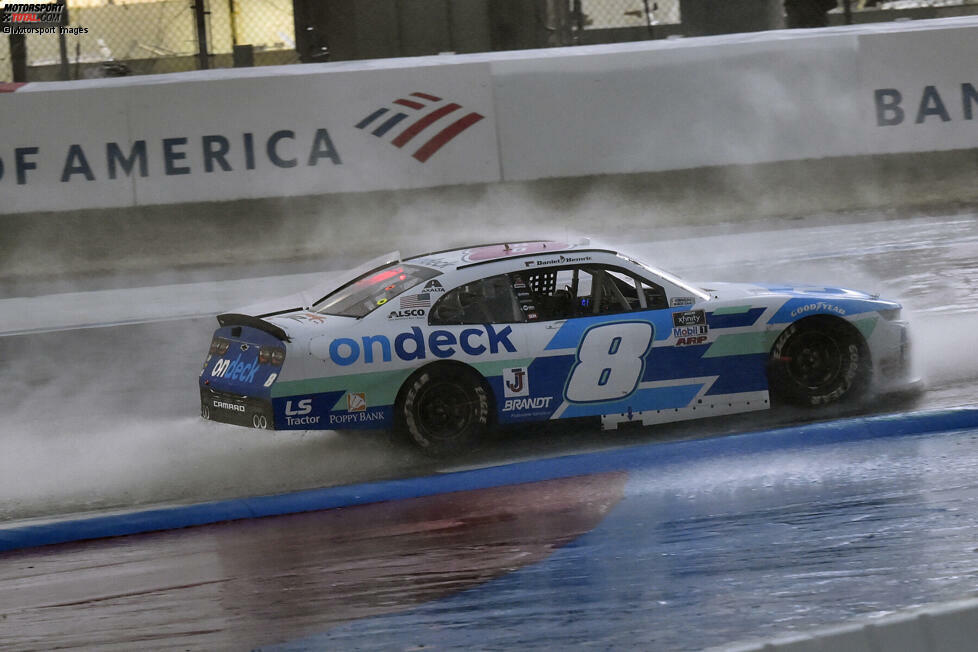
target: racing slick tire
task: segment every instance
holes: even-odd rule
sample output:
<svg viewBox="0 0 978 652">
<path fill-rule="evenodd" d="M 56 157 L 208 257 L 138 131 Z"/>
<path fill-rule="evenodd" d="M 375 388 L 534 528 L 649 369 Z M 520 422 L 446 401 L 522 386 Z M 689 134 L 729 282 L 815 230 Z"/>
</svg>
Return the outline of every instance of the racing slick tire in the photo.
<svg viewBox="0 0 978 652">
<path fill-rule="evenodd" d="M 791 324 L 778 337 L 771 351 L 768 370 L 770 392 L 775 400 L 802 406 L 821 406 L 856 398 L 862 394 L 868 384 L 871 367 L 868 348 L 859 332 L 847 322 L 829 316 L 814 316 Z"/>
<path fill-rule="evenodd" d="M 461 367 L 445 366 L 422 370 L 410 380 L 399 406 L 399 414 L 402 424 L 416 445 L 429 455 L 440 457 L 452 455 L 473 448 L 487 430 L 489 418 L 489 400 L 487 390 L 479 377 L 475 373 Z"/>
</svg>

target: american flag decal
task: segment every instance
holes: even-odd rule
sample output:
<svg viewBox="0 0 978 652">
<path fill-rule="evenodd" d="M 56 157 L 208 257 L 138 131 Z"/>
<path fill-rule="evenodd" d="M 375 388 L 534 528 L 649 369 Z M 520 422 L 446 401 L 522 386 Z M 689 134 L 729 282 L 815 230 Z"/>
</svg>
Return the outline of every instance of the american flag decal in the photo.
<svg viewBox="0 0 978 652">
<path fill-rule="evenodd" d="M 378 138 L 382 138 L 411 116 L 416 118 L 396 134 L 390 142 L 397 148 L 402 148 L 413 140 L 434 123 L 462 109 L 462 105 L 452 102 L 441 104 L 442 98 L 422 92 L 413 92 L 406 98 L 398 98 L 391 103 L 397 107 L 390 116 L 392 109 L 388 107 L 380 108 L 365 117 L 355 126 L 363 131 L 383 118 L 370 133 Z M 432 135 L 413 152 L 412 156 L 423 164 L 440 149 L 461 133 L 484 118 L 480 113 L 470 112 L 455 120 Z M 419 116 L 404 111 L 424 112 Z"/>
<path fill-rule="evenodd" d="M 425 308 L 430 307 L 431 301 L 430 294 L 422 293 L 402 296 L 400 299 L 400 306 L 402 309 Z"/>
</svg>

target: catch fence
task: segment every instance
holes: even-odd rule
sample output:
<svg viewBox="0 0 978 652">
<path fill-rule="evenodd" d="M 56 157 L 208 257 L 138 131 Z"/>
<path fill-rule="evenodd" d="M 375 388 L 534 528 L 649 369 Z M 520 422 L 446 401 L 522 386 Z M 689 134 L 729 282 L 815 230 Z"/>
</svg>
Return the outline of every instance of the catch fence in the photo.
<svg viewBox="0 0 978 652">
<path fill-rule="evenodd" d="M 26 81 L 36 81 L 175 72 L 240 65 L 268 65 L 297 63 L 295 8 L 312 0 L 67 0 L 66 35 L 32 34 L 22 37 L 26 52 Z M 683 7 L 716 0 L 533 0 L 547 5 L 548 15 L 556 16 L 559 25 L 549 25 L 550 37 L 538 43 L 538 47 L 661 38 L 684 34 Z M 978 13 L 978 0 L 838 0 L 838 7 L 829 13 L 829 25 L 952 16 Z M 12 57 L 13 37 L 0 36 L 0 82 L 14 80 Z M 408 11 L 415 0 L 400 0 L 400 11 Z M 766 0 L 725 0 L 729 3 L 762 2 Z M 429 0 L 450 3 L 455 0 Z"/>
</svg>

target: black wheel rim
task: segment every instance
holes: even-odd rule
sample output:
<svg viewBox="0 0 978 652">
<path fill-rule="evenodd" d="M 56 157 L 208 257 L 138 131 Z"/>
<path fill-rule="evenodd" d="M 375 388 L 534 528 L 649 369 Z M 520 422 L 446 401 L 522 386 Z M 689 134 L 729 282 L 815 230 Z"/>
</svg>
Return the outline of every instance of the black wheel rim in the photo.
<svg viewBox="0 0 978 652">
<path fill-rule="evenodd" d="M 782 353 L 782 360 L 785 364 L 785 368 L 790 379 L 799 386 L 814 390 L 830 386 L 839 378 L 843 371 L 843 352 L 837 340 L 826 333 L 815 331 L 808 331 L 791 338 Z"/>
<path fill-rule="evenodd" d="M 475 417 L 476 397 L 459 385 L 449 382 L 437 382 L 425 387 L 417 398 L 417 408 L 418 424 L 425 435 L 431 439 L 445 441 L 454 439 L 464 432 L 470 425 Z"/>
</svg>

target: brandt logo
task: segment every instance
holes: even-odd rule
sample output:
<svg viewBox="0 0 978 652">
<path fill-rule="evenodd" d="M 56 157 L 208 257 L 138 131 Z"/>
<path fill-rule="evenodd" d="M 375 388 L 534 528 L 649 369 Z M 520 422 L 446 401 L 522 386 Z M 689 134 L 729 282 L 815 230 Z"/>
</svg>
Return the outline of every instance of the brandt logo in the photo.
<svg viewBox="0 0 978 652">
<path fill-rule="evenodd" d="M 440 97 L 420 92 L 414 92 L 407 98 L 396 99 L 391 104 L 398 105 L 393 110 L 389 107 L 382 107 L 374 111 L 357 123 L 356 128 L 363 130 L 383 117 L 385 118 L 369 133 L 379 138 L 383 137 L 408 118 L 414 118 L 389 142 L 397 148 L 402 148 L 435 123 L 463 108 L 460 104 L 452 102 L 435 106 L 443 101 Z M 411 154 L 415 159 L 424 163 L 458 135 L 484 118 L 480 113 L 470 112 L 453 121 L 431 135 Z M 405 109 L 421 113 L 409 114 Z"/>
</svg>

